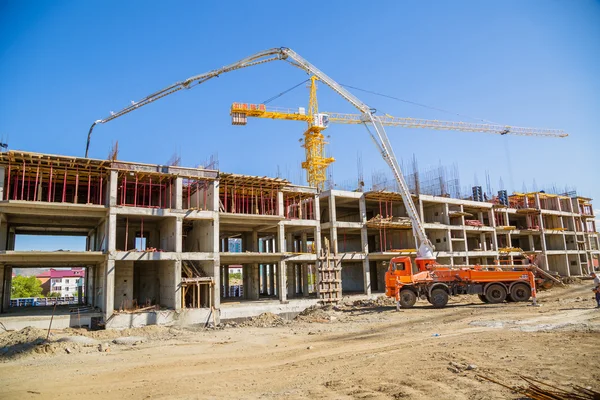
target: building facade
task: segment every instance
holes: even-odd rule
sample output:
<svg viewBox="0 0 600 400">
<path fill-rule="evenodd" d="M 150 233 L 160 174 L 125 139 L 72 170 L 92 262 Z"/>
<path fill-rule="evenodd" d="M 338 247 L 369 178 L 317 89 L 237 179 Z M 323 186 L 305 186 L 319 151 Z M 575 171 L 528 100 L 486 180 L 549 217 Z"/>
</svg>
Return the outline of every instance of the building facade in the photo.
<svg viewBox="0 0 600 400">
<path fill-rule="evenodd" d="M 82 268 L 72 268 L 65 270 L 57 270 L 52 268 L 35 277 L 42 282 L 43 295 L 47 296 L 51 293 L 58 293 L 59 297 L 79 297 L 80 294 L 85 297 L 85 270 Z"/>
<path fill-rule="evenodd" d="M 391 192 L 355 192 L 332 190 L 320 192 L 313 188 L 294 185 L 283 179 L 232 174 L 211 170 L 11 151 L 0 155 L 0 275 L 3 279 L 1 298 L 3 312 L 9 306 L 11 270 L 20 267 L 85 268 L 86 303 L 101 310 L 108 325 L 162 323 L 198 323 L 210 320 L 239 318 L 264 312 L 294 312 L 317 302 L 318 259 L 328 247 L 341 269 L 341 287 L 343 295 L 383 293 L 385 269 L 393 256 L 416 254 L 416 243 L 400 194 Z M 440 263 L 453 265 L 519 263 L 524 255 L 533 255 L 541 267 L 567 276 L 587 274 L 599 257 L 598 235 L 590 199 L 534 193 L 512 195 L 505 204 L 422 195 L 412 196 Z M 86 251 L 15 251 L 15 238 L 22 234 L 86 236 Z M 134 323 L 126 312 L 142 310 Z M 159 307 L 166 312 L 155 313 L 150 308 Z"/>
</svg>

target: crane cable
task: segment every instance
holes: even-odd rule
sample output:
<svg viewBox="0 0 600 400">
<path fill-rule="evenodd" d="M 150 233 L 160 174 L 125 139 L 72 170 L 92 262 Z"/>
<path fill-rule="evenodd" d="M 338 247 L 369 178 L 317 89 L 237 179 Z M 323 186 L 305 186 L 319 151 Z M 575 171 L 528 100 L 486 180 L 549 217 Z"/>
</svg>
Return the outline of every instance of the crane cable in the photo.
<svg viewBox="0 0 600 400">
<path fill-rule="evenodd" d="M 260 104 L 267 104 L 276 99 L 283 96 L 284 95 L 300 86 L 305 83 L 309 81 L 311 79 L 306 79 L 298 84 L 264 101 Z"/>
<path fill-rule="evenodd" d="M 496 124 L 495 122 L 480 118 L 458 113 L 456 112 L 443 109 L 412 101 L 385 94 L 379 93 L 374 91 L 363 89 L 348 85 L 340 84 L 341 86 L 363 92 L 368 93 L 379 96 L 414 105 L 438 111 L 472 119 L 477 120 L 488 123 Z"/>
</svg>

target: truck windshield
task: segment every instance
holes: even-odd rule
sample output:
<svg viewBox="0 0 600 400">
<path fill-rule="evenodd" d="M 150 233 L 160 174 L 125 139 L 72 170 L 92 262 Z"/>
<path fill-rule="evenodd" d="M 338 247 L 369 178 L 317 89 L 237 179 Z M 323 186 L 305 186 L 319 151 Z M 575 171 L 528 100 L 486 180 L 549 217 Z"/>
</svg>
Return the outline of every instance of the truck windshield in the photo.
<svg viewBox="0 0 600 400">
<path fill-rule="evenodd" d="M 399 271 L 403 271 L 405 270 L 405 266 L 403 262 L 395 263 L 396 262 L 392 263 L 392 270 L 394 271 L 398 270 Z"/>
</svg>

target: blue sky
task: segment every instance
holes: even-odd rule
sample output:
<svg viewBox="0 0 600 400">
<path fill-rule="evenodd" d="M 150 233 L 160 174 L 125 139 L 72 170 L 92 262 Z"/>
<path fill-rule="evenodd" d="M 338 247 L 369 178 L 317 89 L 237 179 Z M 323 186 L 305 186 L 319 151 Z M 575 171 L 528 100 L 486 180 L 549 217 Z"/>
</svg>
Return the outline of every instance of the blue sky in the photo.
<svg viewBox="0 0 600 400">
<path fill-rule="evenodd" d="M 11 149 L 83 156 L 89 124 L 173 82 L 222 66 L 264 49 L 285 46 L 295 50 L 339 82 L 447 110 L 459 116 L 359 92 L 353 93 L 370 105 L 390 115 L 478 122 L 469 116 L 505 124 L 563 129 L 572 135 L 565 140 L 390 128 L 388 132 L 397 156 L 409 160 L 414 152 L 421 167 L 458 164 L 463 187 L 485 182 L 485 171 L 489 169 L 493 188 L 497 191 L 501 177 L 507 189 L 531 189 L 534 178 L 539 189 L 549 184 L 575 186 L 580 194 L 598 199 L 595 208 L 600 208 L 598 165 L 600 111 L 600 1 L 474 1 L 286 2 L 29 1 L 0 1 L 0 136 L 8 140 Z M 120 159 L 152 163 L 165 163 L 173 153 L 180 153 L 184 165 L 195 166 L 216 153 L 223 171 L 260 175 L 275 175 L 279 166 L 284 175 L 297 181 L 304 152 L 298 141 L 305 127 L 302 123 L 253 119 L 244 127 L 230 125 L 229 106 L 235 101 L 259 103 L 308 78 L 305 74 L 281 61 L 227 74 L 189 91 L 181 92 L 96 128 L 89 156 L 105 159 L 112 142 L 119 140 Z M 330 153 L 337 159 L 333 172 L 337 181 L 357 179 L 356 155 L 361 155 L 365 178 L 386 167 L 362 126 L 334 126 L 326 131 L 331 137 Z M 325 87 L 319 87 L 319 106 L 322 111 L 352 112 L 356 111 Z M 308 92 L 302 86 L 270 104 L 289 107 L 307 106 Z"/>
</svg>

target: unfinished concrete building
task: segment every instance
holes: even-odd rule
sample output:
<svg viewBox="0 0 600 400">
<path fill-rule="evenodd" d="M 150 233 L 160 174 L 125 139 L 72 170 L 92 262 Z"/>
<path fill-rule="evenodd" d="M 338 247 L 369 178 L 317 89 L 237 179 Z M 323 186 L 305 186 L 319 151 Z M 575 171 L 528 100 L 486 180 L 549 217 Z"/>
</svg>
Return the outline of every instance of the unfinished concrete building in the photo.
<svg viewBox="0 0 600 400">
<path fill-rule="evenodd" d="M 399 193 L 374 191 L 365 193 L 335 190 L 321 192 L 277 178 L 246 176 L 213 170 L 72 157 L 16 151 L 0 153 L 0 276 L 2 280 L 0 299 L 3 324 L 18 327 L 38 324 L 47 328 L 48 313 L 29 311 L 26 315 L 10 305 L 12 271 L 16 268 L 47 267 L 85 267 L 85 313 L 76 317 L 66 311 L 56 317 L 56 327 L 88 325 L 99 319 L 110 329 L 151 324 L 201 324 L 248 317 L 265 312 L 294 314 L 319 301 L 335 301 L 338 292 L 343 295 L 384 293 L 384 275 L 391 257 L 416 254 L 415 238 Z M 536 193 L 510 195 L 505 202 L 475 201 L 425 195 L 413 196 L 439 262 L 450 265 L 519 263 L 524 254 L 533 254 L 541 267 L 569 276 L 587 274 L 597 263 L 600 252 L 591 199 Z M 78 251 L 15 250 L 20 235 L 49 235 L 86 237 L 85 249 Z M 326 270 L 322 268 L 325 247 L 330 249 Z"/>
</svg>

